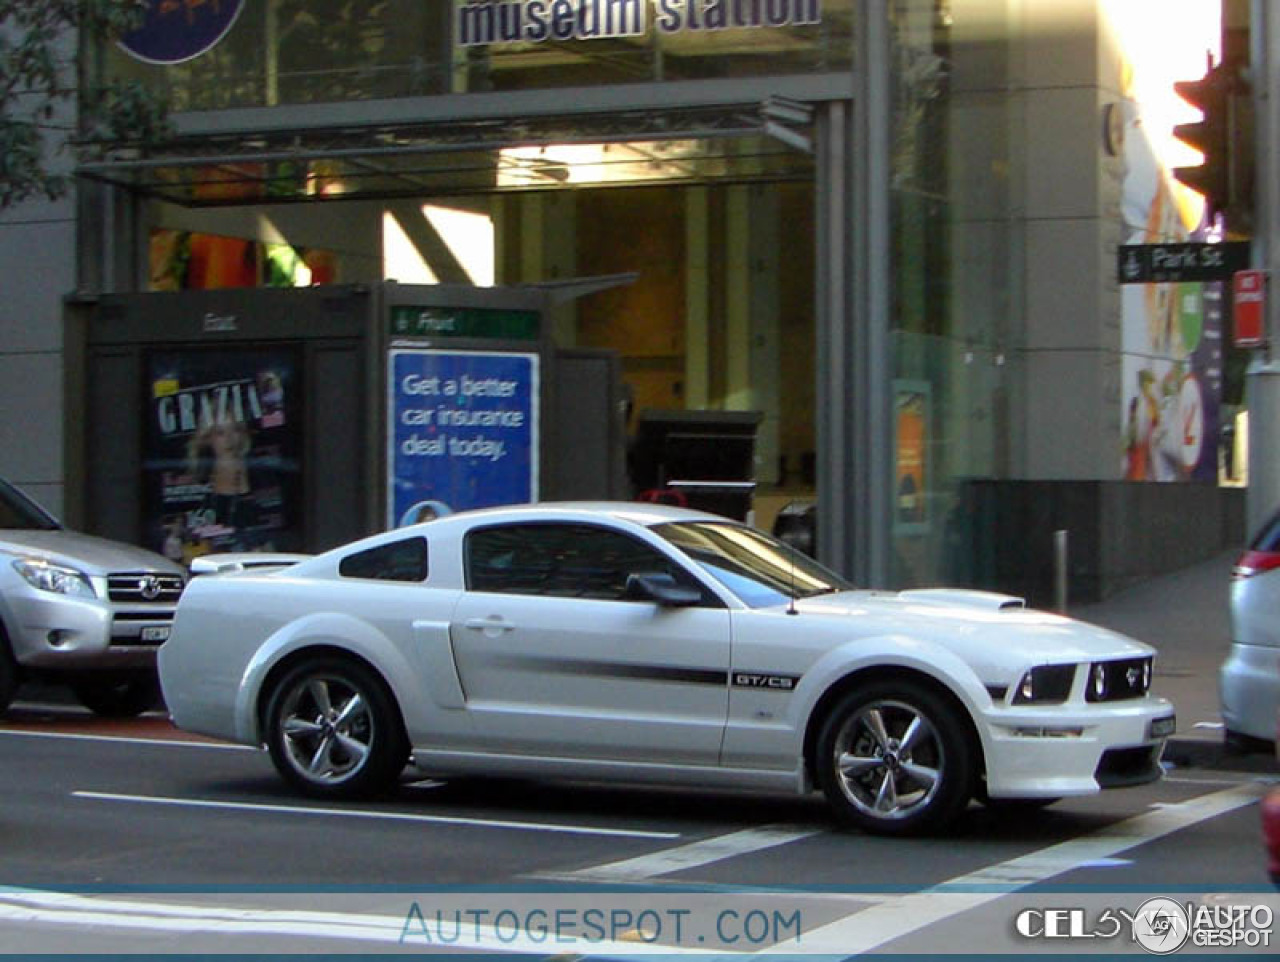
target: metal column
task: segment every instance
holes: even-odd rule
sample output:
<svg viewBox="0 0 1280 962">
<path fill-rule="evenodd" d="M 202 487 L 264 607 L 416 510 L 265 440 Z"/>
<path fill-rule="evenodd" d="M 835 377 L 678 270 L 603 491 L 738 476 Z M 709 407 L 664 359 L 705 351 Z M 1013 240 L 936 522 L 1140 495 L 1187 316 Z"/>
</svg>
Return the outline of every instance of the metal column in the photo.
<svg viewBox="0 0 1280 962">
<path fill-rule="evenodd" d="M 1280 331 L 1280 235 L 1280 200 L 1277 196 L 1276 159 L 1280 144 L 1280 97 L 1276 96 L 1280 75 L 1280 11 L 1271 0 L 1254 0 L 1251 11 L 1251 54 L 1255 103 L 1255 205 L 1253 249 L 1253 265 L 1266 270 L 1270 278 L 1265 321 L 1266 357 L 1257 357 L 1248 370 L 1246 381 L 1246 401 L 1249 412 L 1249 486 L 1246 499 L 1248 532 L 1250 536 L 1280 505 L 1280 366 L 1273 358 L 1275 339 Z"/>
<path fill-rule="evenodd" d="M 893 361 L 889 331 L 890 277 L 890 38 L 887 7 L 883 0 L 870 0 L 860 6 L 854 101 L 827 103 L 819 122 L 817 213 L 819 240 L 817 277 L 818 327 L 817 345 L 818 541 L 823 560 L 861 585 L 886 587 L 890 578 L 893 440 L 890 392 Z"/>
</svg>

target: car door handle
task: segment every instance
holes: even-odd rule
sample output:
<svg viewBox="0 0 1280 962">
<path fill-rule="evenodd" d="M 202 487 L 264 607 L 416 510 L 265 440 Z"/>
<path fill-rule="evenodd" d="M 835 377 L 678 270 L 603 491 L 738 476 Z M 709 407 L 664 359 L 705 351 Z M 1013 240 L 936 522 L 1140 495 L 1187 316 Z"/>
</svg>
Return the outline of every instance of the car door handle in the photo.
<svg viewBox="0 0 1280 962">
<path fill-rule="evenodd" d="M 492 616 L 488 618 L 478 618 L 470 619 L 464 622 L 465 628 L 495 633 L 515 630 L 516 626 L 497 616 Z"/>
</svg>

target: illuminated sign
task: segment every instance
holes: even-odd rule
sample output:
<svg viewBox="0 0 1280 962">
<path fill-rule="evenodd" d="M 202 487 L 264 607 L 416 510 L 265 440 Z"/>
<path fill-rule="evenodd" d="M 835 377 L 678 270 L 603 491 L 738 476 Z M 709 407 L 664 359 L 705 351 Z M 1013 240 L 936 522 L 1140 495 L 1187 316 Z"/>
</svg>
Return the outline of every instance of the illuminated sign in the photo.
<svg viewBox="0 0 1280 962">
<path fill-rule="evenodd" d="M 415 509 L 428 503 L 435 513 L 536 501 L 539 493 L 539 358 L 536 354 L 470 351 L 449 351 L 405 348 L 389 351 L 388 456 L 388 524 L 393 527 L 415 516 Z"/>
<path fill-rule="evenodd" d="M 468 46 L 618 38 L 645 35 L 649 28 L 650 0 L 508 0 L 504 2 L 472 2 L 457 6 L 455 32 L 458 46 Z M 659 34 L 736 29 L 775 28 L 814 25 L 821 22 L 821 0 L 655 0 L 652 27 Z"/>
<path fill-rule="evenodd" d="M 153 64 L 175 64 L 190 60 L 206 52 L 218 43 L 233 26 L 241 11 L 245 0 L 150 0 L 141 25 L 120 39 L 119 45 L 134 58 Z"/>
</svg>

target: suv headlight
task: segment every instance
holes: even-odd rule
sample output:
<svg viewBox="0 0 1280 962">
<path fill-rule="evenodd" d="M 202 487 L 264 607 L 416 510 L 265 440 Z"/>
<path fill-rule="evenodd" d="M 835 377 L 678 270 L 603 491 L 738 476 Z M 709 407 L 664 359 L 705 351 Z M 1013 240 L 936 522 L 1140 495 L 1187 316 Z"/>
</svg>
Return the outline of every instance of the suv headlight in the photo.
<svg viewBox="0 0 1280 962">
<path fill-rule="evenodd" d="M 29 584 L 38 589 L 66 595 L 95 598 L 96 594 L 87 576 L 78 570 L 36 559 L 21 559 L 14 562 L 14 567 Z"/>
<path fill-rule="evenodd" d="M 1038 666 L 1026 672 L 1015 691 L 1013 699 L 1013 704 L 1059 704 L 1067 700 L 1074 680 L 1076 665 L 1060 665 Z"/>
</svg>

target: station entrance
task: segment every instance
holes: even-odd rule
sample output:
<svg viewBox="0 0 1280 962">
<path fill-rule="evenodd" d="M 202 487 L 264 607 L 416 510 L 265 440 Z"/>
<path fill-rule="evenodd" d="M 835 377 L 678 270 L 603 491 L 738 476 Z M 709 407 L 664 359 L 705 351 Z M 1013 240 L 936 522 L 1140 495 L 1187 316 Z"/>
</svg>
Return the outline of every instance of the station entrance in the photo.
<svg viewBox="0 0 1280 962">
<path fill-rule="evenodd" d="M 541 368 L 542 377 L 568 376 L 570 357 L 610 359 L 584 382 L 550 387 L 563 416 L 603 426 L 623 459 L 621 475 L 610 465 L 608 483 L 584 486 L 574 477 L 601 477 L 597 466 L 554 454 L 540 466 L 545 483 L 536 496 L 636 496 L 653 480 L 627 457 L 644 425 L 669 412 L 747 417 L 755 428 L 747 517 L 767 530 L 787 505 L 814 501 L 816 485 L 815 298 L 815 167 L 810 153 L 729 120 L 674 114 L 644 119 L 645 130 L 623 135 L 615 118 L 612 132 L 589 141 L 593 123 L 543 133 L 544 144 L 321 156 L 293 163 L 197 153 L 173 157 L 169 167 L 120 165 L 94 175 L 118 190 L 141 239 L 131 272 L 136 292 L 173 296 L 185 316 L 254 315 L 259 294 L 272 321 L 265 343 L 296 339 L 289 361 L 300 385 L 325 375 L 313 369 L 313 358 L 344 359 L 343 401 L 308 386 L 304 395 L 316 411 L 298 411 L 297 422 L 317 425 L 297 458 L 314 460 L 327 478 L 344 457 L 358 463 L 339 484 L 300 484 L 292 496 L 309 501 L 307 517 L 347 518 L 347 528 L 375 529 L 390 522 L 378 461 L 383 398 L 357 399 L 356 393 L 381 390 L 379 342 L 362 329 L 379 309 L 360 303 L 363 291 L 428 290 L 523 291 L 540 304 L 540 349 L 563 360 Z M 174 327 L 149 308 L 150 320 L 128 329 L 136 343 L 171 341 Z M 280 298 L 283 289 L 306 287 L 318 308 L 291 312 Z M 310 550 L 358 532 L 320 526 L 301 539 Z M 309 347 L 330 324 L 343 325 L 344 351 Z M 366 412 L 331 427 L 320 426 L 334 410 Z M 627 281 L 574 290 L 580 279 L 627 277 Z M 94 495 L 87 490 L 79 501 L 92 525 Z M 158 348 L 133 357 L 133 368 L 150 363 Z M 127 262 L 129 251 L 103 252 L 114 263 Z M 502 333 L 476 331 L 482 341 Z M 256 339 L 240 331 L 237 343 Z"/>
</svg>

